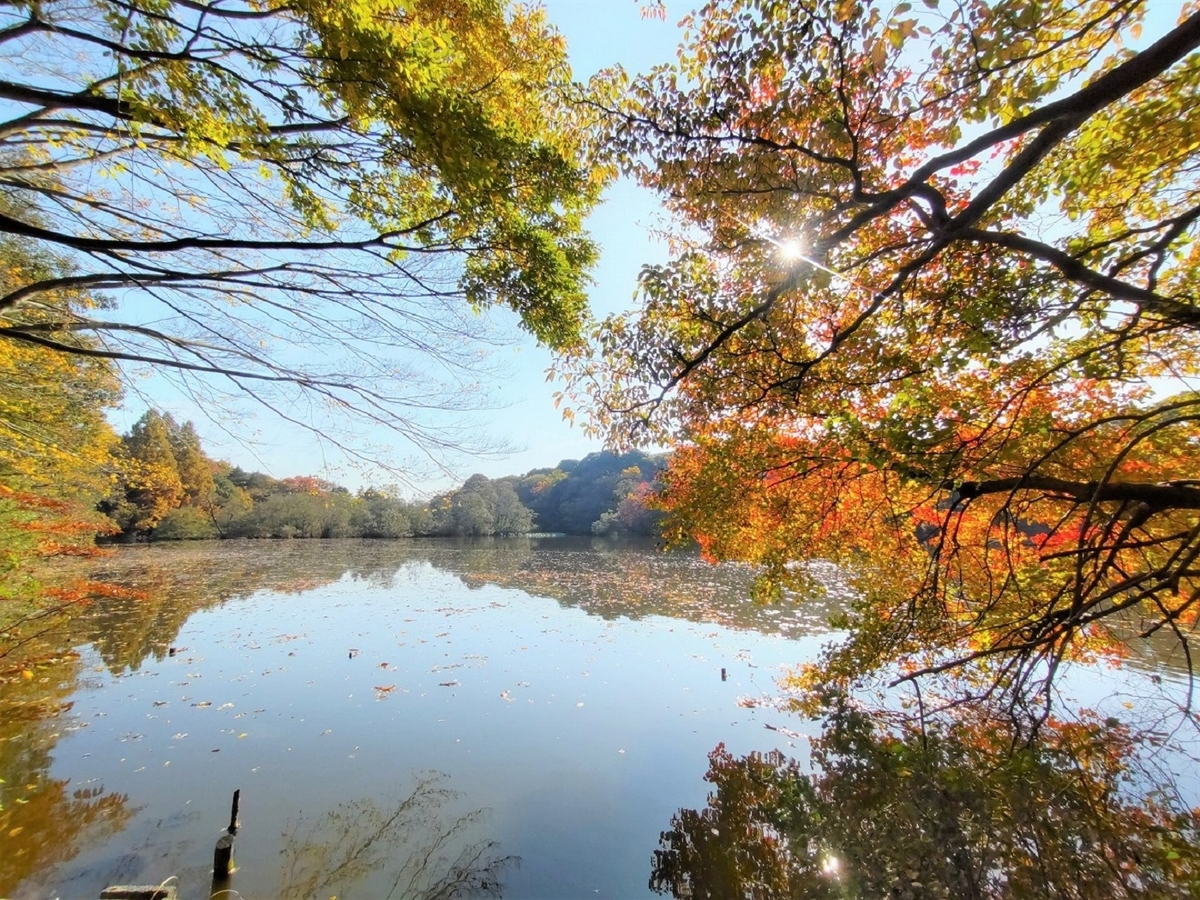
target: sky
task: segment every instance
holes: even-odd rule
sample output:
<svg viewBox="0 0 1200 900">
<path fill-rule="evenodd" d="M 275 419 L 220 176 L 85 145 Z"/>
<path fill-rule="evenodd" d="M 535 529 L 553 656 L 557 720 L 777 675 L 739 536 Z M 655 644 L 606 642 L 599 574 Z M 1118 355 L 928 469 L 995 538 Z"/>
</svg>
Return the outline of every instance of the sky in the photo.
<svg viewBox="0 0 1200 900">
<path fill-rule="evenodd" d="M 502 373 L 494 388 L 492 408 L 471 415 L 469 427 L 487 440 L 510 447 L 510 452 L 486 458 L 449 459 L 453 475 L 432 472 L 412 449 L 397 445 L 392 461 L 411 474 L 409 489 L 429 491 L 447 488 L 478 472 L 491 477 L 520 473 L 604 449 L 599 441 L 585 437 L 581 426 L 569 424 L 555 407 L 554 394 L 563 385 L 546 382 L 552 355 L 515 326 L 516 316 L 501 310 L 487 313 L 513 333 L 513 345 L 497 350 L 492 361 Z M 278 477 L 312 474 L 353 488 L 397 482 L 395 472 L 348 463 L 335 446 L 298 427 L 277 421 L 268 411 L 247 405 L 233 413 L 210 410 L 153 373 L 141 373 L 132 383 L 123 408 L 113 418 L 117 429 L 124 432 L 151 404 L 182 421 L 193 420 L 210 456 Z M 686 12 L 673 3 L 669 20 L 642 17 L 638 0 L 543 0 L 549 19 L 566 37 L 574 76 L 581 81 L 617 62 L 633 73 L 674 58 L 680 32 L 674 23 Z M 588 297 L 595 317 L 633 308 L 637 274 L 643 264 L 666 261 L 666 247 L 650 232 L 664 217 L 653 196 L 626 180 L 613 185 L 586 225 L 601 251 Z M 352 435 L 371 443 L 387 443 L 388 435 Z"/>
</svg>

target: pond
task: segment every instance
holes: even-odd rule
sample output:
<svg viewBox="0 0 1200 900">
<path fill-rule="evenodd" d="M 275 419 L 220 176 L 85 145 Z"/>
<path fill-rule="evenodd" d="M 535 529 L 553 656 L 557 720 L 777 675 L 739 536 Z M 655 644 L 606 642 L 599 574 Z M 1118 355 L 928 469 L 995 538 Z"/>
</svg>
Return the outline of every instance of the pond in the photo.
<svg viewBox="0 0 1200 900">
<path fill-rule="evenodd" d="M 709 566 L 694 556 L 584 539 L 519 540 L 238 542 L 122 548 L 114 556 L 86 564 L 92 577 L 136 586 L 144 596 L 94 603 L 59 634 L 63 659 L 4 689 L 0 737 L 0 827 L 7 836 L 0 862 L 0 897 L 94 898 L 107 884 L 176 882 L 183 900 L 209 896 L 214 841 L 229 822 L 231 794 L 241 791 L 233 889 L 243 898 L 423 898 L 484 895 L 518 898 L 633 898 L 650 896 L 651 857 L 677 811 L 706 804 L 708 755 L 720 743 L 730 755 L 771 753 L 806 759 L 810 725 L 756 701 L 774 696 L 785 668 L 813 657 L 832 634 L 827 622 L 843 601 L 834 572 L 827 573 L 828 590 L 803 608 L 754 606 L 746 601 L 751 575 L 745 568 Z M 1169 663 L 1151 656 L 1136 663 L 1129 685 L 1180 679 Z"/>
</svg>

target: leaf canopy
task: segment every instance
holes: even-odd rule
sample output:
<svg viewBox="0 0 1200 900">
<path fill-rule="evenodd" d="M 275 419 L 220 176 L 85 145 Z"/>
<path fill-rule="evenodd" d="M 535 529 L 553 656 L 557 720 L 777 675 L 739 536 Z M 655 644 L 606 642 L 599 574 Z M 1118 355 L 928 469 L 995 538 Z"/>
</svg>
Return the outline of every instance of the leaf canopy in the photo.
<svg viewBox="0 0 1200 900">
<path fill-rule="evenodd" d="M 0 233 L 72 259 L 70 277 L 26 277 L 0 295 L 0 337 L 59 351 L 80 353 L 65 333 L 97 335 L 91 354 L 164 369 L 212 389 L 250 396 L 318 430 L 324 413 L 351 410 L 435 453 L 460 440 L 425 417 L 430 407 L 466 408 L 482 342 L 496 339 L 473 313 L 488 306 L 508 307 L 540 342 L 560 349 L 578 343 L 586 306 L 586 273 L 596 254 L 581 221 L 598 196 L 604 176 L 584 159 L 578 119 L 562 101 L 571 80 L 563 42 L 540 11 L 499 0 L 301 0 L 291 3 L 108 0 L 84 5 L 55 1 L 10 3 L 0 18 Z M 108 293 L 117 309 L 81 311 L 32 326 L 21 314 L 66 287 Z"/>
<path fill-rule="evenodd" d="M 813 683 L 883 670 L 898 679 L 960 666 L 978 673 L 980 692 L 1045 686 L 1062 659 L 1121 652 L 1116 632 L 1174 631 L 1185 644 L 1200 607 L 1200 489 L 1195 465 L 1200 397 L 1194 389 L 1200 305 L 1195 235 L 1200 212 L 1198 93 L 1200 13 L 1185 3 L 1176 24 L 1162 26 L 1160 5 L 1121 1 L 898 4 L 713 0 L 690 19 L 679 62 L 634 78 L 613 71 L 592 83 L 592 103 L 607 115 L 610 158 L 665 198 L 679 224 L 672 261 L 643 269 L 639 314 L 607 320 L 573 363 L 574 389 L 594 410 L 594 427 L 614 442 L 662 442 L 676 447 L 661 500 L 676 541 L 695 538 L 713 559 L 743 559 L 763 565 L 765 596 L 806 588 L 803 560 L 824 557 L 845 564 L 860 597 L 847 647 L 831 655 Z"/>
</svg>

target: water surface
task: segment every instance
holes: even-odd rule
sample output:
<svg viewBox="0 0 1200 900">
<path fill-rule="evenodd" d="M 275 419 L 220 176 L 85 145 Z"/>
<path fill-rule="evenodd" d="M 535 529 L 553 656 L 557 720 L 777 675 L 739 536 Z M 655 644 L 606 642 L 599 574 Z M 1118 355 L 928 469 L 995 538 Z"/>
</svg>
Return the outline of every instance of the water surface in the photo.
<svg viewBox="0 0 1200 900">
<path fill-rule="evenodd" d="M 739 706 L 738 698 L 769 696 L 782 669 L 817 652 L 834 597 L 800 613 L 747 605 L 748 571 L 712 568 L 694 557 L 573 539 L 468 542 L 262 542 L 126 548 L 88 573 L 142 587 L 145 598 L 99 603 L 71 625 L 78 660 L 39 670 L 24 699 L 55 697 L 71 705 L 57 717 L 3 726 L 6 823 L 21 851 L 0 863 L 0 897 L 95 897 L 107 883 L 156 883 L 176 875 L 184 898 L 207 896 L 213 842 L 228 820 L 231 793 L 242 790 L 233 887 L 244 897 L 430 897 L 456 878 L 508 897 L 648 897 L 649 859 L 660 832 L 680 804 L 703 802 L 706 755 L 719 741 L 740 752 L 780 748 L 802 755 L 794 722 L 773 711 Z"/>
<path fill-rule="evenodd" d="M 749 603 L 750 571 L 736 566 L 712 567 L 691 555 L 582 539 L 235 542 L 122 548 L 108 559 L 79 563 L 82 575 L 136 587 L 141 597 L 101 601 L 42 639 L 59 660 L 0 690 L 0 835 L 0 897 L 95 898 L 107 884 L 178 882 L 183 900 L 209 896 L 213 843 L 228 823 L 232 791 L 242 791 L 233 891 L 242 898 L 420 898 L 478 895 L 517 898 L 637 898 L 650 896 L 651 857 L 676 814 L 706 805 L 708 756 L 720 743 L 735 757 L 776 750 L 805 761 L 812 726 L 759 702 L 777 695 L 776 678 L 836 636 L 825 623 L 847 600 L 833 569 L 817 573 L 827 589 L 800 608 Z M 1119 672 L 1086 671 L 1063 689 L 1084 704 L 1147 713 L 1163 687 L 1184 687 L 1176 646 L 1150 642 Z M 1179 786 L 1195 794 L 1191 776 L 1176 771 Z"/>
</svg>

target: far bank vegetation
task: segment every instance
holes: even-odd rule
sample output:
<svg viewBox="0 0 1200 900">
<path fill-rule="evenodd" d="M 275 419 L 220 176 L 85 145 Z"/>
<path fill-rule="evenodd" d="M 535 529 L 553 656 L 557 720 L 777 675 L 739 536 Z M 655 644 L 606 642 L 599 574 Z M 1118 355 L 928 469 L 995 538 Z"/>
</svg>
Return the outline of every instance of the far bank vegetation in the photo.
<svg viewBox="0 0 1200 900">
<path fill-rule="evenodd" d="M 308 476 L 279 479 L 207 457 L 191 423 L 178 424 L 171 416 L 150 411 L 122 438 L 118 452 L 125 474 L 98 507 L 113 523 L 116 540 L 180 540 L 222 538 L 304 538 L 516 535 L 538 532 L 616 536 L 657 535 L 659 517 L 649 504 L 663 459 L 637 451 L 621 454 L 605 452 L 516 475 L 493 479 L 475 473 L 458 488 L 426 499 L 407 499 L 395 488 L 366 488 L 355 493 L 326 479 Z"/>
</svg>

